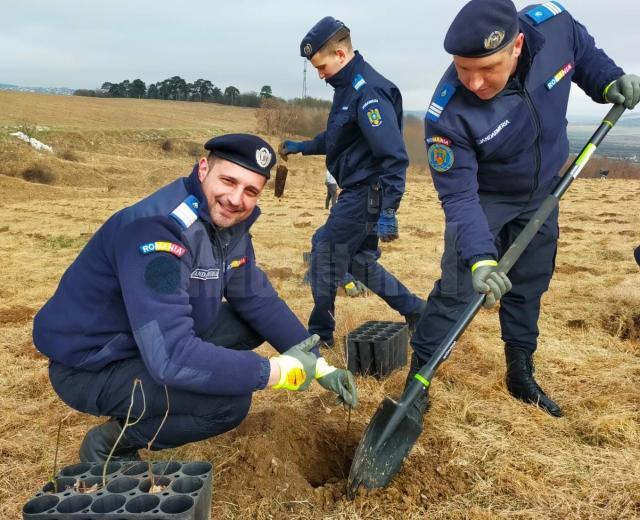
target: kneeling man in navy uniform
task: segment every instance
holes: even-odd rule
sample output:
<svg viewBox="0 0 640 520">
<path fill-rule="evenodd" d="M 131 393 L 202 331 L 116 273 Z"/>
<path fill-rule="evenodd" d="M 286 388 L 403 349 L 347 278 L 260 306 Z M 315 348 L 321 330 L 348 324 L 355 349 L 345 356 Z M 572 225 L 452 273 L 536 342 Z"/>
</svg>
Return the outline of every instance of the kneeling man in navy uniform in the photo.
<svg viewBox="0 0 640 520">
<path fill-rule="evenodd" d="M 337 394 L 342 402 L 355 407 L 357 400 L 354 378 L 348 371 L 332 367 L 318 354 L 317 337 L 310 334 L 269 283 L 265 274 L 257 267 L 249 229 L 261 213 L 256 204 L 276 160 L 272 147 L 254 135 L 233 134 L 216 137 L 204 144 L 210 155 L 199 160 L 189 177 L 180 178 L 132 206 L 117 212 L 102 225 L 64 274 L 55 293 L 35 317 L 33 337 L 36 348 L 51 359 L 49 373 L 53 388 L 68 405 L 82 412 L 111 418 L 105 423 L 88 430 L 80 448 L 81 461 L 104 462 L 121 433 L 130 406 L 134 380 L 141 380 L 146 402 L 136 392 L 131 412 L 131 425 L 125 430 L 111 460 L 136 458 L 138 449 L 146 446 L 158 431 L 167 410 L 166 389 L 170 400 L 169 414 L 151 448 L 166 449 L 217 435 L 234 428 L 247 416 L 253 392 L 265 389 L 306 390 L 313 379 Z M 267 359 L 251 350 L 267 340 L 281 354 Z"/>
</svg>

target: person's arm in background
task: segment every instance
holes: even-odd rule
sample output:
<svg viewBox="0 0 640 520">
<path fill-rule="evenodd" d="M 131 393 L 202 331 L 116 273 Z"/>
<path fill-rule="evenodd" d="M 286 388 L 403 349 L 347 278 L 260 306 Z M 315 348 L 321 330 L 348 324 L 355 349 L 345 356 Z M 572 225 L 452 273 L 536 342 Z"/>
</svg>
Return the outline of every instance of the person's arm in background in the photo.
<svg viewBox="0 0 640 520">
<path fill-rule="evenodd" d="M 304 155 L 326 155 L 326 147 L 325 132 L 322 132 L 311 140 L 305 141 L 283 140 L 278 147 L 278 153 L 282 159 L 287 160 L 289 155 L 292 154 L 302 153 Z"/>
</svg>

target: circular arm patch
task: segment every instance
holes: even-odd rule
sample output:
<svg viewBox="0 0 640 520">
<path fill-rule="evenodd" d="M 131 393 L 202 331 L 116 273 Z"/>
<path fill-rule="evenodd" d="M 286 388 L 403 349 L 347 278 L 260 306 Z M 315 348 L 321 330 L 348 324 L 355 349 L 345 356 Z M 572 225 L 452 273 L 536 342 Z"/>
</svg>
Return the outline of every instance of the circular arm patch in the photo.
<svg viewBox="0 0 640 520">
<path fill-rule="evenodd" d="M 178 289 L 179 281 L 180 266 L 179 261 L 171 256 L 163 255 L 153 259 L 147 264 L 144 276 L 146 285 L 157 292 L 164 294 L 169 294 L 173 293 Z"/>
<path fill-rule="evenodd" d="M 444 144 L 437 143 L 430 146 L 428 150 L 428 160 L 431 167 L 438 172 L 446 172 L 454 165 L 454 154 L 451 148 Z"/>
</svg>

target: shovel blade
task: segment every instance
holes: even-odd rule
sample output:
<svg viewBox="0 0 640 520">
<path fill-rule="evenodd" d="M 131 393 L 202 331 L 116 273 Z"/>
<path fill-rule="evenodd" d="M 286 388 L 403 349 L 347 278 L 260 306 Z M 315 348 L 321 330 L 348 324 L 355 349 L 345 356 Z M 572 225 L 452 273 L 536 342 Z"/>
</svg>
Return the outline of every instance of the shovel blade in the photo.
<svg viewBox="0 0 640 520">
<path fill-rule="evenodd" d="M 369 489 L 381 488 L 387 485 L 399 471 L 403 461 L 410 451 L 423 430 L 422 417 L 415 417 L 411 414 L 405 414 L 395 430 L 389 438 L 380 443 L 382 434 L 394 413 L 399 412 L 399 404 L 390 398 L 385 398 L 370 422 L 356 450 L 349 474 L 348 487 L 348 498 L 353 499 L 361 485 Z"/>
</svg>

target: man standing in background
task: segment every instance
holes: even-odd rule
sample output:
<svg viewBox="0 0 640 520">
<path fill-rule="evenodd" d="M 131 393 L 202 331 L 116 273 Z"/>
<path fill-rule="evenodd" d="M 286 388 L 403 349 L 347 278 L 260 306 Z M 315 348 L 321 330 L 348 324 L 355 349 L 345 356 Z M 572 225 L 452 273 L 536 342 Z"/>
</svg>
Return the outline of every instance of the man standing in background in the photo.
<svg viewBox="0 0 640 520">
<path fill-rule="evenodd" d="M 398 238 L 397 212 L 404 192 L 408 159 L 402 136 L 402 101 L 399 89 L 373 69 L 352 46 L 350 32 L 344 23 L 331 17 L 324 17 L 309 31 L 300 44 L 301 56 L 307 58 L 317 70 L 320 78 L 326 80 L 335 90 L 326 130 L 309 141 L 300 142 L 287 140 L 281 143 L 279 151 L 283 158 L 293 153 L 308 155 L 326 155 L 326 166 L 335 177 L 342 191 L 324 226 L 318 229 L 312 241 L 311 278 L 314 307 L 309 320 L 309 332 L 319 335 L 325 345 L 332 346 L 335 321 L 334 304 L 338 282 L 342 281 L 350 266 L 352 274 L 403 316 L 413 329 L 425 304 L 378 263 L 378 240 L 391 241 Z"/>
</svg>

